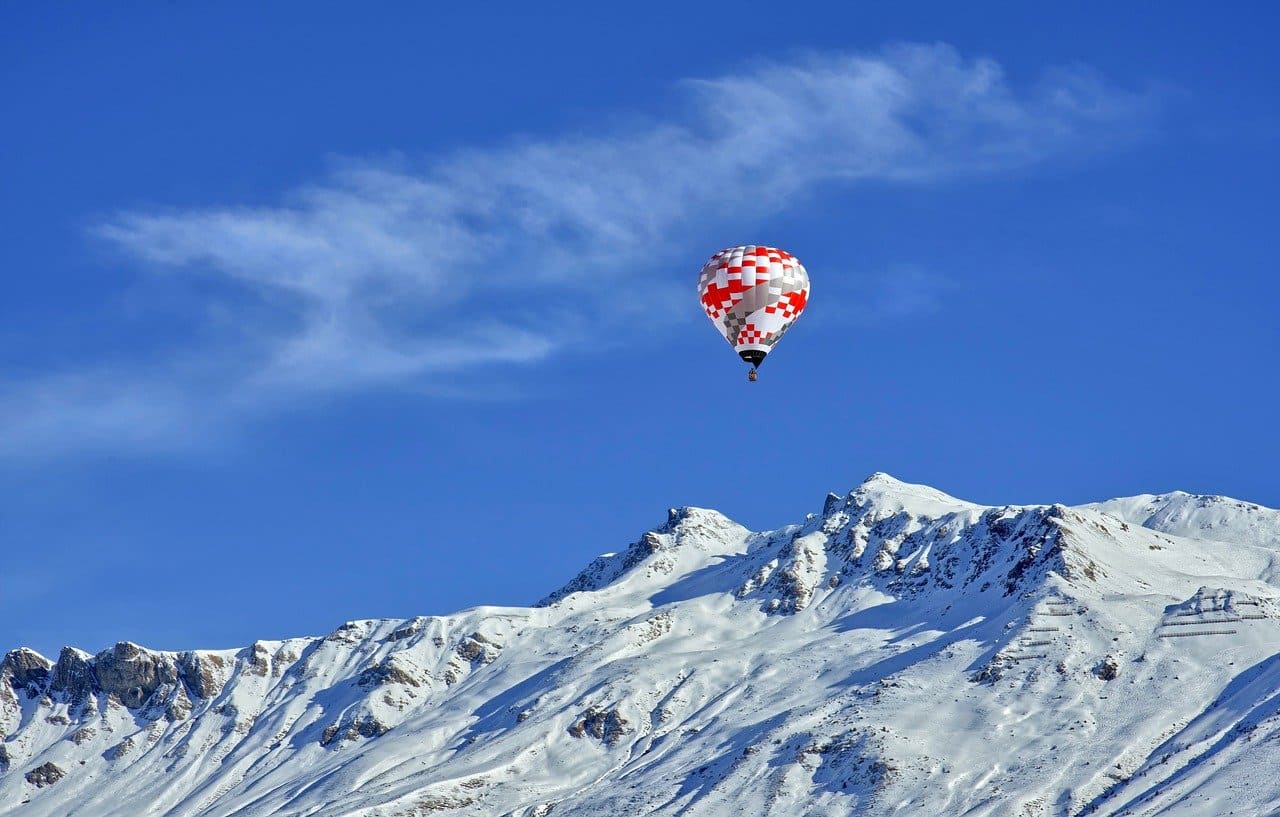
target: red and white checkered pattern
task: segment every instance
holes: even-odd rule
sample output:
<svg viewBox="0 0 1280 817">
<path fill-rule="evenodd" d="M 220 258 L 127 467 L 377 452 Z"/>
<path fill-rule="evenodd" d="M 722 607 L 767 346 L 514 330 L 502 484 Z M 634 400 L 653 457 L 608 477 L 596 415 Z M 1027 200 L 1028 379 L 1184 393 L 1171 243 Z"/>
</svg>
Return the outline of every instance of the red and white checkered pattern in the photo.
<svg viewBox="0 0 1280 817">
<path fill-rule="evenodd" d="M 791 319 L 799 315 L 803 310 L 807 302 L 807 290 L 799 290 L 782 295 L 777 304 L 766 307 L 765 311 L 769 314 L 780 314 L 785 318 Z"/>
<path fill-rule="evenodd" d="M 784 250 L 758 245 L 746 245 L 726 249 L 717 253 L 704 265 L 699 278 L 699 297 L 705 312 L 728 342 L 738 351 L 757 350 L 767 352 L 799 316 L 807 304 L 810 288 L 807 272 L 799 260 Z"/>
<path fill-rule="evenodd" d="M 752 324 L 748 323 L 739 334 L 734 346 L 747 346 L 760 343 L 767 337 L 769 333 L 763 333 Z"/>
</svg>

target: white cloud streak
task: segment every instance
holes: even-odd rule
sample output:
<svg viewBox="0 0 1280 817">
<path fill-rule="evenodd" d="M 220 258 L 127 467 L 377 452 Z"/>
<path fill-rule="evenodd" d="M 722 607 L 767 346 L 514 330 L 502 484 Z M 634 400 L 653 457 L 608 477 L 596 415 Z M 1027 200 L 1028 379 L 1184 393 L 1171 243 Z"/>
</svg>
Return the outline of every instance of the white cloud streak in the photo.
<svg viewBox="0 0 1280 817">
<path fill-rule="evenodd" d="M 551 138 L 436 158 L 415 167 L 402 160 L 348 162 L 314 185 L 288 193 L 277 206 L 121 212 L 95 228 L 96 235 L 156 274 L 217 281 L 215 333 L 226 341 L 180 350 L 199 365 L 165 365 L 122 372 L 92 367 L 12 384 L 0 393 L 0 455 L 33 456 L 83 449 L 149 450 L 181 447 L 194 426 L 216 429 L 317 394 L 431 383 L 496 364 L 527 365 L 544 360 L 578 338 L 634 336 L 653 324 L 634 321 L 637 309 L 681 319 L 689 315 L 665 307 L 688 294 L 689 277 L 669 270 L 690 269 L 689 249 L 706 250 L 706 235 L 757 224 L 828 183 L 886 182 L 923 183 L 1021 168 L 1133 138 L 1149 118 L 1149 99 L 1116 89 L 1085 69 L 1055 70 L 1027 89 L 1014 88 L 993 60 L 965 59 L 949 46 L 893 46 L 876 54 L 815 56 L 716 79 L 686 81 L 690 104 L 679 119 L 650 121 L 594 136 Z M 645 287 L 629 287 L 623 306 L 611 294 L 634 276 L 645 276 Z"/>
</svg>

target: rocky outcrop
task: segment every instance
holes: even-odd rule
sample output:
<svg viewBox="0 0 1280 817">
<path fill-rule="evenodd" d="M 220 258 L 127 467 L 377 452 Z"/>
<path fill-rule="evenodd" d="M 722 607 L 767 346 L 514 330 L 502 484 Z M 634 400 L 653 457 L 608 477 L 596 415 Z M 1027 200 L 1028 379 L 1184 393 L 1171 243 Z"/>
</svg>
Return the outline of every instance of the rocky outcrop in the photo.
<svg viewBox="0 0 1280 817">
<path fill-rule="evenodd" d="M 396 629 L 386 637 L 385 641 L 389 643 L 406 639 L 418 634 L 424 630 L 428 619 L 425 617 L 419 617 L 406 626 Z"/>
<path fill-rule="evenodd" d="M 92 739 L 96 734 L 96 730 L 91 727 L 81 727 L 71 734 L 69 738 L 75 745 L 80 745 Z"/>
<path fill-rule="evenodd" d="M 450 686 L 458 682 L 468 673 L 478 668 L 493 662 L 498 656 L 502 648 L 501 645 L 477 631 L 462 639 L 455 647 L 442 676 L 446 684 Z"/>
<path fill-rule="evenodd" d="M 162 684 L 175 684 L 179 675 L 172 659 L 161 654 L 154 654 L 130 642 L 121 642 L 95 656 L 93 662 L 93 670 L 101 690 L 132 709 L 140 708 Z"/>
<path fill-rule="evenodd" d="M 89 662 L 89 655 L 73 647 L 64 647 L 61 651 L 52 672 L 52 677 L 49 687 L 50 692 L 63 693 L 72 701 L 83 701 L 94 691 L 95 681 L 94 674 Z"/>
<path fill-rule="evenodd" d="M 164 712 L 166 719 L 172 722 L 186 719 L 192 713 L 193 706 L 185 687 L 178 685 L 168 699 Z"/>
<path fill-rule="evenodd" d="M 264 677 L 268 676 L 271 671 L 270 650 L 263 642 L 259 641 L 251 645 L 247 673 L 253 675 Z M 337 632 L 343 632 L 342 628 Z"/>
<path fill-rule="evenodd" d="M 9 652 L 0 664 L 0 682 L 7 680 L 15 690 L 22 690 L 33 694 L 47 683 L 54 663 L 30 648 L 19 648 Z"/>
<path fill-rule="evenodd" d="M 616 708 L 607 710 L 592 705 L 581 714 L 577 720 L 568 729 L 569 734 L 579 738 L 591 736 L 609 745 L 614 745 L 626 735 L 634 731 L 629 722 Z"/>
<path fill-rule="evenodd" d="M 27 772 L 24 776 L 27 782 L 41 788 L 55 784 L 65 776 L 65 772 L 55 764 L 50 761 Z"/>
<path fill-rule="evenodd" d="M 773 596 L 766 604 L 766 611 L 777 613 L 794 613 L 804 610 L 811 602 L 818 586 L 825 576 L 827 558 L 824 546 L 827 538 L 823 533 L 809 533 L 792 539 L 780 554 L 780 567 L 769 579 L 765 589 Z"/>
<path fill-rule="evenodd" d="M 1108 681 L 1113 680 L 1118 677 L 1119 671 L 1119 664 L 1116 658 L 1111 655 L 1107 655 L 1094 667 L 1093 674 L 1101 680 Z"/>
<path fill-rule="evenodd" d="M 180 655 L 177 664 L 179 676 L 191 694 L 202 699 L 211 699 L 221 691 L 223 683 L 222 671 L 225 665 L 224 658 L 214 654 L 202 654 L 195 652 L 185 652 Z"/>
<path fill-rule="evenodd" d="M 367 632 L 368 622 L 350 621 L 339 626 L 336 630 L 325 637 L 325 641 L 346 644 L 352 644 L 357 643 L 364 638 Z"/>
<path fill-rule="evenodd" d="M 461 641 L 456 648 L 456 655 L 474 665 L 490 664 L 498 656 L 501 646 L 477 631 Z"/>
<path fill-rule="evenodd" d="M 410 672 L 400 666 L 392 658 L 368 668 L 361 673 L 357 682 L 359 686 L 373 686 L 391 684 L 400 684 L 413 687 L 421 687 L 421 681 L 413 676 Z"/>
<path fill-rule="evenodd" d="M 0 662 L 0 700 L 9 699 L 9 705 L 17 704 L 12 695 L 22 690 L 30 698 L 45 696 L 75 704 L 83 704 L 93 696 L 100 696 L 131 709 L 138 709 L 151 702 L 165 706 L 165 714 L 171 720 L 184 718 L 192 709 L 192 699 L 207 700 L 217 696 L 225 682 L 225 659 L 219 655 L 190 652 L 176 654 L 151 651 L 129 642 L 121 642 L 93 656 L 73 647 L 64 647 L 55 664 L 29 648 L 13 649 Z"/>
<path fill-rule="evenodd" d="M 320 741 L 320 745 L 325 746 L 362 737 L 369 738 L 380 736 L 388 731 L 389 727 L 371 715 L 366 715 L 344 720 L 327 727 L 323 732 Z"/>
<path fill-rule="evenodd" d="M 106 760 L 115 760 L 123 757 L 129 754 L 135 747 L 135 741 L 131 738 L 127 738 L 109 749 L 103 754 Z"/>
</svg>

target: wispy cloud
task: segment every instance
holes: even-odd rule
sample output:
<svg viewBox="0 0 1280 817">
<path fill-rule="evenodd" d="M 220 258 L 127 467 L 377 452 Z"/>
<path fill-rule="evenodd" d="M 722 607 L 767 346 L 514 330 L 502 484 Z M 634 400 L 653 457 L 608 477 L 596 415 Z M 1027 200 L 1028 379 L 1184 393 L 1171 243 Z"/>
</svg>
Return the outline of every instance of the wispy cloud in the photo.
<svg viewBox="0 0 1280 817">
<path fill-rule="evenodd" d="M 13 384 L 0 394 L 0 454 L 27 455 L 86 447 L 165 448 L 183 445 L 193 424 L 217 428 L 312 395 L 437 382 L 497 364 L 525 365 L 544 360 L 577 338 L 631 336 L 654 324 L 633 320 L 640 310 L 682 321 L 694 312 L 667 308 L 687 296 L 688 276 L 678 275 L 720 230 L 750 227 L 832 182 L 934 182 L 971 174 L 1003 172 L 1132 138 L 1150 118 L 1147 97 L 1117 89 L 1086 69 L 1055 69 L 1025 88 L 1009 83 L 995 61 L 964 58 L 949 46 L 894 46 L 870 55 L 823 55 L 761 66 L 739 75 L 687 81 L 688 103 L 679 116 L 583 135 L 548 138 L 412 162 L 404 158 L 344 162 L 314 185 L 282 194 L 276 206 L 120 212 L 95 228 L 96 235 L 155 274 L 211 283 L 208 309 L 190 320 L 205 321 L 215 341 L 180 349 L 182 360 L 125 371 L 91 368 Z M 885 303 L 890 313 L 929 288 L 911 285 Z M 642 274 L 645 288 L 627 286 Z"/>
</svg>

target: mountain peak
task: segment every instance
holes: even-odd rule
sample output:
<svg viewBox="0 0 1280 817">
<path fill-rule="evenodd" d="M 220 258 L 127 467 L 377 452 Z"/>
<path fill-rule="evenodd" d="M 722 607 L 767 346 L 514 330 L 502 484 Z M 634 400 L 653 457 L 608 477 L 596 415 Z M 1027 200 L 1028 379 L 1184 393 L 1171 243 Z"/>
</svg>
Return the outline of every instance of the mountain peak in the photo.
<svg viewBox="0 0 1280 817">
<path fill-rule="evenodd" d="M 936 515 L 981 507 L 949 495 L 927 485 L 908 483 L 883 472 L 875 472 L 862 481 L 848 496 L 848 502 L 861 506 L 873 505 L 890 512 L 908 511 L 921 515 Z"/>
<path fill-rule="evenodd" d="M 658 532 L 677 532 L 688 526 L 703 524 L 709 524 L 715 526 L 723 524 L 728 519 L 722 513 L 716 510 L 692 506 L 681 506 L 676 508 L 669 508 L 667 512 L 667 519 L 662 527 L 654 530 Z"/>
<path fill-rule="evenodd" d="M 907 484 L 886 472 L 876 471 L 864 478 L 859 486 L 866 486 L 878 484 L 891 485 L 900 485 Z"/>
</svg>

